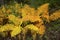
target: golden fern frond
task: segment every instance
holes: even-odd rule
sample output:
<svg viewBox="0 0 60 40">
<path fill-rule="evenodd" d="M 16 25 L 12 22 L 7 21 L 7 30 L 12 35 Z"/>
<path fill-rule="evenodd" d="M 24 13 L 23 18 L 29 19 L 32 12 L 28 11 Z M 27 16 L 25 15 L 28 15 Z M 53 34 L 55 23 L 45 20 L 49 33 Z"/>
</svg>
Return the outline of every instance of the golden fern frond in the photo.
<svg viewBox="0 0 60 40">
<path fill-rule="evenodd" d="M 7 24 L 5 25 L 0 28 L 0 32 L 8 31 L 12 31 L 10 32 L 11 36 L 12 37 L 13 37 L 20 33 L 21 33 L 22 27 L 18 26 L 15 26 L 11 24 Z"/>
<path fill-rule="evenodd" d="M 55 20 L 59 19 L 60 17 L 60 10 L 55 11 L 53 14 L 50 15 L 50 20 L 54 21 Z"/>
<path fill-rule="evenodd" d="M 21 19 L 24 21 L 27 21 L 28 20 L 32 22 L 39 21 L 40 23 L 41 20 L 39 16 L 27 15 Z"/>
<path fill-rule="evenodd" d="M 48 12 L 49 3 L 45 3 L 47 4 L 44 4 L 38 7 L 37 10 L 37 15 L 40 15 L 42 13 L 43 14 L 47 14 Z"/>
<path fill-rule="evenodd" d="M 36 11 L 35 8 L 33 8 L 28 5 L 24 5 L 24 7 L 22 7 L 22 15 L 23 17 L 27 15 L 35 15 Z"/>
<path fill-rule="evenodd" d="M 24 5 L 24 8 L 23 6 L 21 13 L 22 11 L 22 17 L 23 17 L 30 14 L 30 6 L 28 5 Z"/>
<path fill-rule="evenodd" d="M 39 29 L 39 32 L 38 32 L 42 37 L 45 33 L 46 27 L 43 25 L 41 25 Z"/>
<path fill-rule="evenodd" d="M 15 26 L 11 24 L 7 24 L 5 25 L 0 27 L 0 32 L 8 31 L 13 30 L 13 29 Z"/>
<path fill-rule="evenodd" d="M 43 21 L 40 22 L 34 25 L 37 26 L 39 30 L 38 33 L 39 34 L 42 36 L 44 35 L 46 28 L 44 25 Z"/>
<path fill-rule="evenodd" d="M 37 32 L 38 31 L 38 27 L 37 27 L 32 24 L 27 25 L 24 29 L 28 29 L 32 31 L 36 31 Z"/>
<path fill-rule="evenodd" d="M 14 27 L 16 28 L 12 28 L 14 29 L 10 32 L 11 36 L 11 37 L 15 37 L 17 35 L 21 33 L 22 29 L 22 27 L 18 26 Z"/>
<path fill-rule="evenodd" d="M 49 11 L 48 13 L 49 9 L 48 11 L 49 5 L 49 3 L 45 3 L 47 4 L 44 4 L 38 7 L 37 10 L 37 15 L 39 15 L 43 18 L 45 18 L 48 22 L 49 20 Z"/>
<path fill-rule="evenodd" d="M 22 20 L 14 15 L 9 15 L 8 17 L 10 21 L 11 21 L 16 25 L 21 25 L 22 24 Z"/>
</svg>

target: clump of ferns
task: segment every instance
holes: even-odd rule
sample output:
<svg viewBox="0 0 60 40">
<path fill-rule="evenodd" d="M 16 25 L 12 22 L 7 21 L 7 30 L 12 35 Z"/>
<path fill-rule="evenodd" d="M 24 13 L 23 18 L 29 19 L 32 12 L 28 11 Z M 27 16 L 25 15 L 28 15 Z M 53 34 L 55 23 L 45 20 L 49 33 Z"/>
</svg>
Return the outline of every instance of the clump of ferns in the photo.
<svg viewBox="0 0 60 40">
<path fill-rule="evenodd" d="M 6 25 L 3 25 L 3 27 L 0 28 L 1 29 L 0 32 L 6 31 L 9 30 L 10 31 L 11 30 L 10 35 L 11 35 L 11 37 L 15 37 L 17 34 L 20 34 L 22 30 L 22 34 L 24 35 L 23 37 L 23 40 L 25 40 L 25 37 L 26 35 L 25 34 L 27 33 L 28 30 L 31 30 L 31 33 L 33 37 L 33 40 L 35 40 L 36 39 L 36 33 L 41 35 L 40 38 L 42 38 L 43 35 L 43 36 L 46 30 L 46 27 L 45 28 L 44 21 L 42 21 L 46 19 L 47 22 L 50 22 L 50 20 L 53 20 L 53 21 L 57 19 L 60 18 L 60 10 L 58 10 L 51 15 L 49 16 L 48 6 L 49 6 L 49 3 L 47 3 L 38 7 L 36 11 L 35 8 L 33 8 L 28 5 L 25 5 L 22 8 L 19 7 L 19 4 L 16 3 L 16 5 L 12 6 L 10 5 L 11 9 L 8 10 L 7 13 L 10 13 L 11 12 L 11 14 L 8 15 L 8 19 L 9 19 L 9 21 L 12 21 L 14 24 L 6 24 Z M 22 18 L 19 17 L 17 17 L 15 15 L 13 15 L 15 13 L 10 11 L 13 11 L 13 10 L 10 10 L 14 8 L 14 6 L 16 6 L 15 8 L 16 8 L 16 10 L 14 9 L 15 12 L 17 13 L 18 12 L 18 13 L 22 13 Z M 31 24 L 25 25 L 26 22 L 24 23 L 24 25 L 21 26 L 22 23 L 23 23 L 23 21 L 28 21 L 29 20 L 30 22 L 32 22 Z M 3 6 L 2 10 L 4 14 L 6 11 L 5 7 Z M 20 39 L 20 36 L 19 36 L 19 39 Z M 13 13 L 13 14 L 12 13 Z M 23 26 L 23 27 L 22 26 Z M 25 27 L 24 27 L 25 26 Z"/>
<path fill-rule="evenodd" d="M 52 15 L 49 16 L 47 13 L 48 13 L 48 11 L 46 12 L 46 10 L 47 8 L 44 10 L 43 8 L 42 11 L 46 12 L 46 14 L 43 13 L 42 18 L 44 17 L 47 18 L 48 23 L 49 21 L 53 21 L 57 19 L 60 18 L 59 14 L 60 15 L 60 10 L 55 11 Z M 42 21 L 37 24 L 34 24 L 37 25 L 38 27 L 43 25 L 44 26 L 43 24 L 44 24 Z M 31 30 L 28 26 L 26 30 L 29 29 Z M 41 28 L 42 30 L 46 28 L 44 27 Z M 33 36 L 34 37 L 33 40 L 35 40 L 35 36 Z M 34 29 L 31 26 L 32 30 Z M 42 22 L 42 25 L 41 25 L 41 22 Z M 40 33 L 41 33 L 41 30 L 40 30 Z M 44 8 L 45 6 L 42 7 Z M 42 33 L 45 32 L 43 31 Z M 33 31 L 32 33 L 34 33 Z M 41 12 L 40 10 L 39 11 Z M 46 7 L 48 7 L 46 6 Z M 32 18 L 33 19 L 33 18 Z M 48 19 L 49 19 L 49 20 Z M 36 34 L 35 34 L 36 35 Z"/>
</svg>

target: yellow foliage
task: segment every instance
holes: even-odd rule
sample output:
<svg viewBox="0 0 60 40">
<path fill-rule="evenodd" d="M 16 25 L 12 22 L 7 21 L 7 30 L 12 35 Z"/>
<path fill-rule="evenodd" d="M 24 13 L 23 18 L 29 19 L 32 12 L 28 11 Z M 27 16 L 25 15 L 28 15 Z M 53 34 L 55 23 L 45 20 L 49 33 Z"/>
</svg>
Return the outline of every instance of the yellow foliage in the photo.
<svg viewBox="0 0 60 40">
<path fill-rule="evenodd" d="M 38 33 L 39 34 L 42 36 L 44 35 L 46 28 L 44 25 L 43 21 L 40 22 L 34 25 L 37 26 L 39 30 Z"/>
<path fill-rule="evenodd" d="M 38 17 L 40 15 L 40 17 L 45 18 L 49 22 L 49 12 L 48 12 L 48 6 L 49 6 L 49 3 L 46 3 L 46 4 L 42 5 L 41 6 L 37 8 L 37 10 L 34 9 L 34 8 L 29 7 L 29 5 L 26 5 L 22 8 L 22 16 L 24 16 L 24 18 L 26 18 L 26 20 L 28 20 L 28 18 L 31 19 L 31 22 L 32 20 L 34 21 L 35 19 L 37 20 L 36 18 L 40 18 Z M 41 16 L 40 14 L 42 14 Z M 33 17 L 32 17 L 33 16 Z M 37 17 L 36 16 L 37 16 Z M 30 17 L 30 18 L 29 17 Z M 35 18 L 34 17 L 35 17 Z M 34 19 L 34 20 L 33 20 Z"/>
<path fill-rule="evenodd" d="M 48 10 L 49 3 L 45 3 L 47 4 L 44 4 L 38 7 L 37 9 L 37 13 L 38 15 L 42 13 L 45 14 L 47 14 Z"/>
<path fill-rule="evenodd" d="M 35 15 L 36 11 L 35 8 L 33 8 L 28 5 L 24 5 L 24 7 L 22 9 L 22 15 L 23 17 L 27 15 Z"/>
<path fill-rule="evenodd" d="M 22 9 L 22 15 L 23 17 L 30 14 L 30 9 L 29 5 L 25 5 Z"/>
<path fill-rule="evenodd" d="M 8 13 L 9 15 L 8 16 L 9 21 L 12 21 L 15 25 L 12 24 L 7 24 L 2 26 L 2 27 L 0 27 L 0 32 L 9 31 L 11 30 L 10 34 L 11 34 L 11 37 L 15 37 L 17 35 L 22 32 L 21 31 L 23 31 L 23 30 L 25 31 L 27 29 L 31 30 L 32 31 L 38 32 L 40 35 L 43 35 L 45 33 L 45 29 L 47 28 L 45 27 L 42 18 L 46 18 L 46 21 L 48 21 L 49 22 L 49 12 L 48 12 L 49 10 L 48 10 L 49 3 L 44 4 L 38 7 L 37 10 L 35 8 L 33 8 L 28 5 L 25 5 L 21 9 L 20 4 L 17 3 L 14 6 L 11 5 L 9 6 L 9 9 L 6 10 L 6 8 L 3 5 L 2 10 L 0 9 L 1 12 L 2 14 L 4 12 L 5 13 L 5 12 Z M 35 23 L 35 25 L 31 24 L 24 27 L 23 30 L 22 29 L 21 25 L 23 21 L 31 21 L 31 22 L 35 22 L 38 21 L 38 23 L 37 24 Z M 54 18 L 54 21 L 55 19 L 60 18 L 59 14 L 60 15 L 60 13 L 59 13 L 60 11 L 56 12 L 54 14 L 50 16 L 50 19 L 53 19 Z M 15 15 L 14 16 L 12 11 L 14 11 L 15 13 L 22 13 L 22 18 L 17 17 Z M 11 12 L 11 14 L 9 14 Z M 42 18 L 39 17 L 42 17 Z M 2 12 L 2 11 L 4 11 Z M 43 14 L 41 15 L 41 14 Z M 20 15 L 19 15 L 20 16 Z M 55 18 L 54 17 L 55 17 Z"/>
<path fill-rule="evenodd" d="M 32 22 L 39 21 L 40 23 L 41 20 L 39 16 L 27 15 L 21 19 L 24 21 L 30 20 Z"/>
<path fill-rule="evenodd" d="M 56 20 L 60 18 L 60 10 L 55 11 L 53 14 L 50 15 L 50 20 Z"/>
<path fill-rule="evenodd" d="M 43 17 L 41 18 L 46 18 L 48 22 L 49 20 L 49 11 L 48 13 L 49 9 L 48 11 L 49 3 L 45 3 L 47 4 L 44 4 L 38 7 L 37 10 L 37 15 L 38 15 L 43 14 L 41 16 Z"/>
<path fill-rule="evenodd" d="M 36 31 L 37 32 L 39 30 L 38 27 L 37 27 L 32 24 L 28 25 L 24 28 L 31 30 L 32 31 Z"/>
<path fill-rule="evenodd" d="M 43 25 L 41 25 L 39 29 L 39 32 L 38 32 L 42 37 L 44 35 L 46 27 Z"/>
<path fill-rule="evenodd" d="M 15 26 L 11 24 L 7 24 L 5 25 L 0 28 L 0 32 L 8 31 L 12 31 L 10 32 L 11 36 L 12 37 L 13 37 L 18 34 L 21 33 L 22 27 L 18 26 Z"/>
<path fill-rule="evenodd" d="M 3 26 L 1 26 L 0 31 L 1 32 L 13 30 L 14 26 L 13 24 L 7 24 Z"/>
<path fill-rule="evenodd" d="M 21 33 L 22 29 L 20 26 L 15 26 L 17 27 L 13 28 L 14 29 L 10 32 L 11 36 L 11 37 L 15 37 L 17 34 Z"/>
<path fill-rule="evenodd" d="M 36 26 L 31 24 L 26 26 L 25 29 L 28 29 L 34 32 L 34 31 L 42 36 L 44 35 L 46 28 L 44 25 L 40 25 L 41 23 L 37 24 Z M 38 25 L 39 25 L 39 26 L 38 27 Z"/>
<path fill-rule="evenodd" d="M 20 24 L 21 25 L 22 24 L 22 20 L 19 18 L 13 15 L 9 15 L 8 17 L 10 21 L 11 20 L 15 25 L 19 25 Z"/>
</svg>

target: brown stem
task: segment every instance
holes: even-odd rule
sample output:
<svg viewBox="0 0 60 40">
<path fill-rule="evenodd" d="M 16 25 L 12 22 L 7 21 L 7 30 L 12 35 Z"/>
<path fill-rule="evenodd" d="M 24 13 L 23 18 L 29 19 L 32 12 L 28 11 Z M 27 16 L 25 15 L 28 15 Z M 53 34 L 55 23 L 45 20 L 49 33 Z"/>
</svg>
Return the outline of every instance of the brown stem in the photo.
<svg viewBox="0 0 60 40">
<path fill-rule="evenodd" d="M 36 33 L 33 31 L 31 31 L 33 39 L 34 40 L 36 40 Z"/>
<path fill-rule="evenodd" d="M 18 40 L 21 40 L 21 37 L 19 33 L 18 38 Z"/>
<path fill-rule="evenodd" d="M 23 33 L 23 39 L 21 40 L 25 40 L 27 31 L 27 29 L 24 29 L 22 35 Z"/>
</svg>

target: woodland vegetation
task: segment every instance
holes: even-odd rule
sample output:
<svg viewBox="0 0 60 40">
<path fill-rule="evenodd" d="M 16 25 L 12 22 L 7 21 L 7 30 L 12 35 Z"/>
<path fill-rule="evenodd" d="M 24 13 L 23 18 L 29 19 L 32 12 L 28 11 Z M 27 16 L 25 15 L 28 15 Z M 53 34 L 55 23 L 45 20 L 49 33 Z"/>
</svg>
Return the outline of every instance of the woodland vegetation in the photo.
<svg viewBox="0 0 60 40">
<path fill-rule="evenodd" d="M 60 40 L 60 0 L 0 0 L 0 40 Z"/>
</svg>

